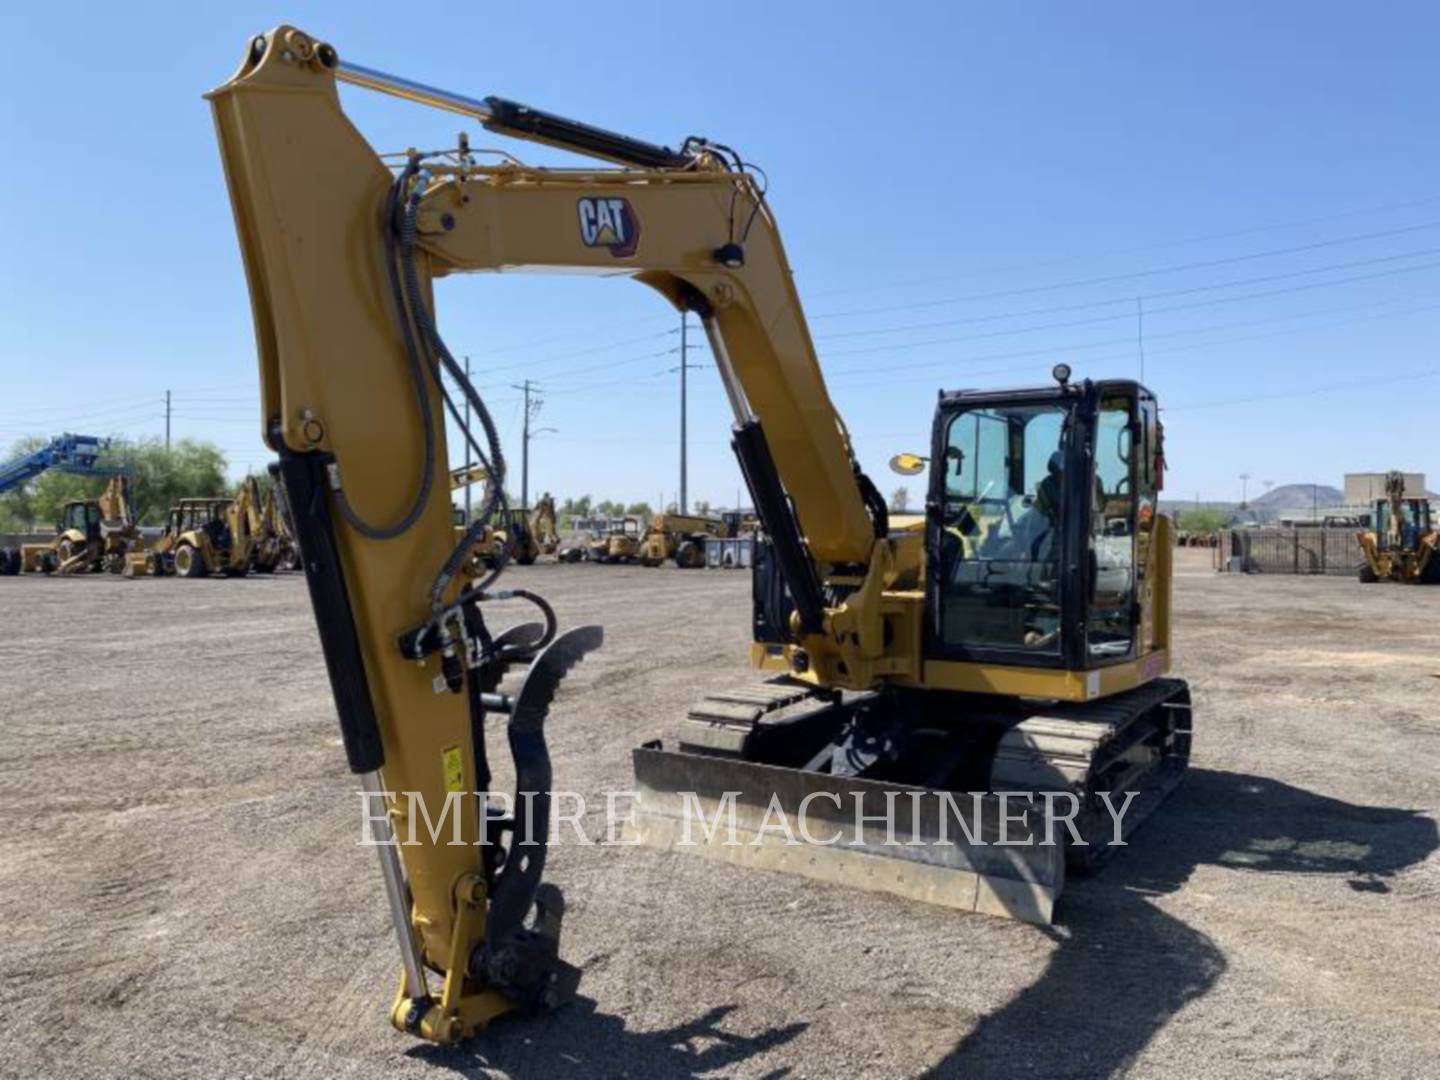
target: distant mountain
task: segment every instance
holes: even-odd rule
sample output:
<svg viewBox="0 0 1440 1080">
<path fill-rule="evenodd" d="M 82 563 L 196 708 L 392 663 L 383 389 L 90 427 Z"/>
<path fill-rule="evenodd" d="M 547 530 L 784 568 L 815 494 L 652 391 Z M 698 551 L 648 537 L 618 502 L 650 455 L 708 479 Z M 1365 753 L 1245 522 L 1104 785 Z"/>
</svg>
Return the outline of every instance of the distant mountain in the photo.
<svg viewBox="0 0 1440 1080">
<path fill-rule="evenodd" d="M 1324 508 L 1342 505 L 1344 498 L 1343 490 L 1324 484 L 1287 484 L 1274 487 L 1264 494 L 1251 499 L 1249 504 L 1252 509 L 1270 511 L 1308 509 L 1314 506 Z"/>
</svg>

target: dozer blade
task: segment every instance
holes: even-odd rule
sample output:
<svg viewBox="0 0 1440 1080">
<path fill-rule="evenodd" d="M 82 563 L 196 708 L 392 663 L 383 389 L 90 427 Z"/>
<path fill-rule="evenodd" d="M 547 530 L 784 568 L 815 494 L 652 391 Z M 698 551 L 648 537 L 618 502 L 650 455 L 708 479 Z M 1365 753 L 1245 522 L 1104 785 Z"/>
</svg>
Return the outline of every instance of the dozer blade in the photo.
<svg viewBox="0 0 1440 1080">
<path fill-rule="evenodd" d="M 1042 816 L 992 794 L 944 793 L 918 787 L 758 763 L 730 757 L 665 750 L 657 740 L 632 751 L 638 796 L 628 829 L 632 841 L 660 849 L 682 851 L 753 868 L 780 871 L 953 908 L 1048 924 L 1065 881 L 1064 849 L 1060 843 L 1046 844 Z M 1008 814 L 1002 836 L 1001 810 Z"/>
</svg>

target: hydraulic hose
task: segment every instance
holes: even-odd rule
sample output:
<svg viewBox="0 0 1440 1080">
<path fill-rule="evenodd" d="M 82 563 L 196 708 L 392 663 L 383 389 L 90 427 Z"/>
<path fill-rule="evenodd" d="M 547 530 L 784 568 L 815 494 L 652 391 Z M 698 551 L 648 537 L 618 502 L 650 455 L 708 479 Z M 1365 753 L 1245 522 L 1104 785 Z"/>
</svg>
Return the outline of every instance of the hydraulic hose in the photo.
<svg viewBox="0 0 1440 1080">
<path fill-rule="evenodd" d="M 444 605 L 444 595 L 483 532 L 484 524 L 505 508 L 504 483 L 506 467 L 497 427 L 488 409 L 443 340 L 425 302 L 414 257 L 420 203 L 423 195 L 423 176 L 417 158 L 412 158 L 396 182 L 400 189 L 392 234 L 397 232 L 400 296 L 408 354 L 415 355 L 409 333 L 411 324 L 419 333 L 421 345 L 449 374 L 462 391 L 483 428 L 486 446 L 482 448 L 469 428 L 461 420 L 435 364 L 427 364 L 444 401 L 460 427 L 470 447 L 492 478 L 479 514 L 440 569 L 432 586 L 432 609 L 437 611 Z M 427 397 L 425 413 L 427 442 L 427 481 L 433 472 L 433 419 L 429 412 Z M 500 549 L 495 567 L 479 586 L 482 590 L 492 584 L 503 570 L 509 554 Z"/>
<path fill-rule="evenodd" d="M 395 242 L 393 225 L 406 188 L 418 170 L 418 161 L 412 159 L 392 184 L 386 200 L 386 224 L 387 270 L 398 313 L 411 381 L 424 430 L 424 449 L 420 481 L 412 505 L 398 522 L 379 527 L 363 519 L 350 503 L 343 486 L 335 491 L 337 505 L 345 522 L 368 539 L 384 541 L 398 537 L 410 529 L 423 513 L 432 489 L 436 439 L 434 419 L 431 409 L 422 358 L 417 350 L 411 323 L 395 264 Z"/>
</svg>

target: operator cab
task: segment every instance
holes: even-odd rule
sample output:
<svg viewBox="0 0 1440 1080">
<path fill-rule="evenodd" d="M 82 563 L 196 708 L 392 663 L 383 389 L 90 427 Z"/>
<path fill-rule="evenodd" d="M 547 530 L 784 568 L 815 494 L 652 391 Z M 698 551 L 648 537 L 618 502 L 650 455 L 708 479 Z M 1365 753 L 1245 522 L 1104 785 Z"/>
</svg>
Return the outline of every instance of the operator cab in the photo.
<svg viewBox="0 0 1440 1080">
<path fill-rule="evenodd" d="M 230 529 L 225 515 L 231 501 L 227 499 L 198 499 L 182 499 L 177 507 L 172 508 L 168 527 L 176 538 L 187 531 L 205 532 L 213 546 L 227 551 L 231 542 Z"/>
<path fill-rule="evenodd" d="M 934 424 L 927 520 L 927 658 L 1083 670 L 1134 659 L 1151 646 L 1141 640 L 1143 572 L 1164 465 L 1154 396 L 1138 383 L 1126 380 L 1068 383 L 1069 371 L 1060 365 L 1055 387 L 1029 390 L 941 393 Z"/>
<path fill-rule="evenodd" d="M 74 501 L 64 505 L 60 532 L 74 531 L 80 533 L 89 541 L 99 540 L 101 532 L 101 513 L 98 503 L 91 501 Z"/>
<path fill-rule="evenodd" d="M 1420 539 L 1431 531 L 1430 503 L 1427 499 L 1412 498 L 1401 500 L 1399 518 L 1397 523 L 1389 500 L 1382 500 L 1376 503 L 1376 544 L 1379 551 L 1393 550 L 1392 537 L 1398 538 L 1400 551 L 1414 551 L 1419 545 Z"/>
</svg>

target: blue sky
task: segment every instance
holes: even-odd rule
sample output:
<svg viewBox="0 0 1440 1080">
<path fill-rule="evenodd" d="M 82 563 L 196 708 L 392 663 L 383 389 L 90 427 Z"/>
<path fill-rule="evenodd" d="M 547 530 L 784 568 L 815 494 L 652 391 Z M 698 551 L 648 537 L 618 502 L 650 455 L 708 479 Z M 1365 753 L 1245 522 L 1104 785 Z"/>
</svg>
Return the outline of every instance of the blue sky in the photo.
<svg viewBox="0 0 1440 1080">
<path fill-rule="evenodd" d="M 901 483 L 882 467 L 896 449 L 923 449 L 937 388 L 1035 384 L 1062 358 L 1082 376 L 1137 376 L 1143 335 L 1146 377 L 1166 406 L 1171 496 L 1237 499 L 1241 482 L 1338 482 L 1343 471 L 1402 467 L 1440 476 L 1431 429 L 1440 382 L 1440 185 L 1434 52 L 1440 9 L 1421 3 L 734 3 L 714 8 L 651 4 L 293 4 L 23 5 L 7 13 L 12 47 L 0 77 L 0 136 L 10 153 L 0 214 L 7 257 L 0 272 L 0 445 L 29 432 L 163 433 L 163 393 L 173 391 L 175 434 L 214 439 L 239 473 L 263 467 L 249 306 L 204 92 L 235 69 L 249 34 L 287 20 L 333 43 L 348 59 L 475 96 L 495 93 L 670 145 L 695 132 L 735 146 L 769 172 L 771 195 L 836 402 L 883 489 Z M 646 289 L 625 281 L 529 276 L 473 277 L 441 283 L 441 326 L 455 353 L 468 353 L 517 462 L 520 406 L 511 384 L 529 376 L 545 390 L 531 464 L 532 488 L 631 500 L 672 498 L 677 485 L 676 317 Z M 690 498 L 732 504 L 739 481 L 727 445 L 728 417 L 713 369 L 692 373 Z M 345 109 L 379 151 L 452 144 L 462 119 L 346 88 Z M 565 162 L 563 155 L 512 141 L 506 147 L 535 162 Z M 499 141 L 468 124 L 477 145 Z"/>
</svg>

